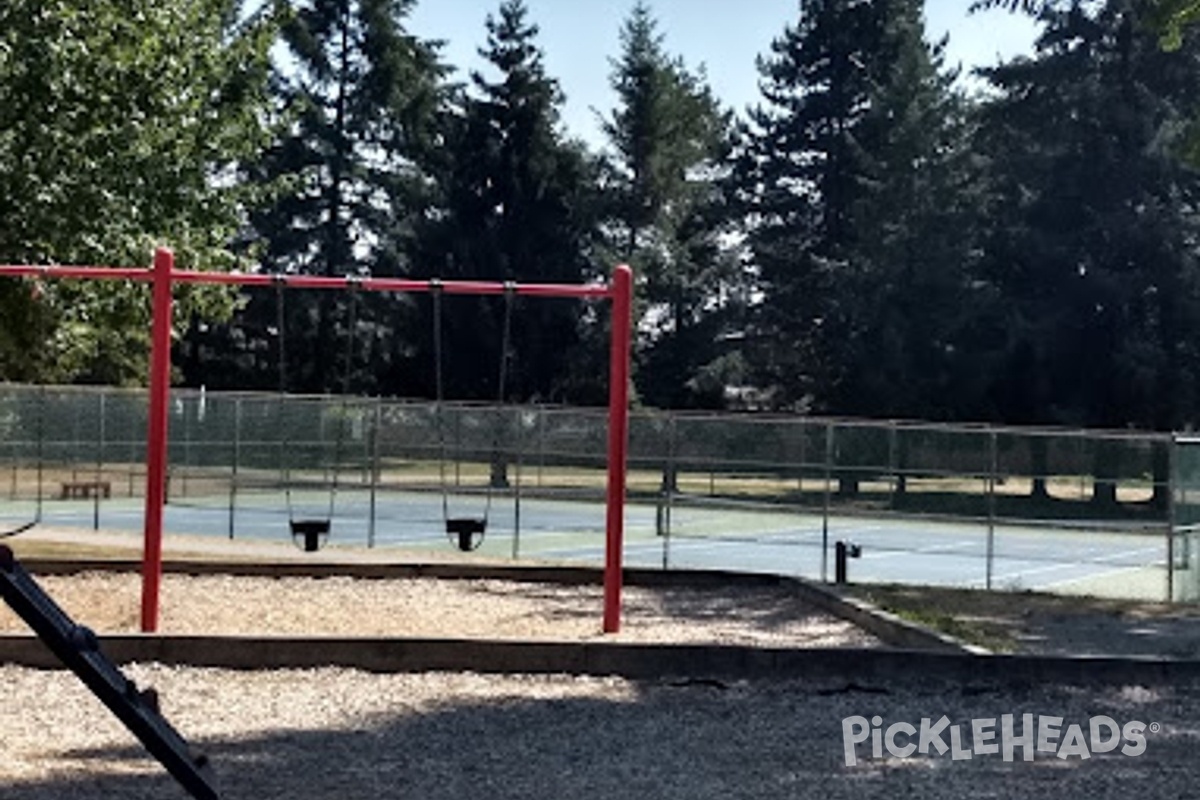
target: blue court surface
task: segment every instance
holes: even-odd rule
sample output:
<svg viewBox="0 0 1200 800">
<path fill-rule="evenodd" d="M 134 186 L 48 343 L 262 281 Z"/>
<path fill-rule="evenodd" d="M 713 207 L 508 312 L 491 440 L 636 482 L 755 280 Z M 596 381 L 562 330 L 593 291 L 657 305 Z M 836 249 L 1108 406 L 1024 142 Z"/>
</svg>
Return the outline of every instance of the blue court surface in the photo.
<svg viewBox="0 0 1200 800">
<path fill-rule="evenodd" d="M 848 562 L 851 581 L 1050 591 L 1157 600 L 1167 599 L 1167 528 L 1138 528 L 1002 524 L 903 517 L 831 516 L 826 520 L 810 508 L 732 507 L 678 500 L 669 509 L 633 503 L 626 508 L 625 562 L 628 566 L 769 573 L 833 580 L 835 542 L 859 544 L 863 555 Z M 488 533 L 480 552 L 486 555 L 578 563 L 603 563 L 605 506 L 599 501 L 588 502 L 496 496 L 490 506 L 482 495 L 448 497 L 449 516 L 488 517 Z M 365 491 L 341 491 L 332 514 L 332 544 L 454 553 L 444 534 L 442 497 L 435 493 L 382 491 L 373 500 Z M 289 506 L 281 493 L 239 495 L 232 512 L 227 497 L 166 507 L 164 525 L 168 533 L 208 535 L 236 539 L 289 539 Z M 143 515 L 140 499 L 118 499 L 99 501 L 46 501 L 42 521 L 52 526 L 141 531 Z M 329 517 L 328 492 L 292 493 L 291 516 L 294 520 Z M 33 512 L 28 505 L 5 504 L 0 517 L 15 523 Z"/>
</svg>

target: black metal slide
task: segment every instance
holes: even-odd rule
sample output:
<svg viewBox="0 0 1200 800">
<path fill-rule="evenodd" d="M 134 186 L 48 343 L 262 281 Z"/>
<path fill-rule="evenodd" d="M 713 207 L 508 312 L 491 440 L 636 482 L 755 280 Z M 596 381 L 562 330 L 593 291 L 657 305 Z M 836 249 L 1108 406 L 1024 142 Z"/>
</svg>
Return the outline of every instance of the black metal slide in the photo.
<svg viewBox="0 0 1200 800">
<path fill-rule="evenodd" d="M 76 674 L 89 689 L 141 742 L 146 748 L 196 800 L 220 800 L 206 756 L 192 754 L 186 741 L 159 712 L 156 692 L 151 689 L 142 691 L 101 651 L 95 634 L 89 629 L 76 623 L 64 612 L 19 563 L 10 548 L 0 544 L 0 595 L 64 664 Z"/>
</svg>

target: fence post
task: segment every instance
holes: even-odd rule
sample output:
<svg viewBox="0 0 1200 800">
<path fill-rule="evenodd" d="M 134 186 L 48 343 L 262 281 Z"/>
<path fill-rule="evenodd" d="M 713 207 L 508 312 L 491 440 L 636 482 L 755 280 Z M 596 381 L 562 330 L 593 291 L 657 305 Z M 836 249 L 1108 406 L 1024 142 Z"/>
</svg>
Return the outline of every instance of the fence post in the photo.
<svg viewBox="0 0 1200 800">
<path fill-rule="evenodd" d="M 39 389 L 39 407 L 36 437 L 36 450 L 37 454 L 36 473 L 37 494 L 36 499 L 36 518 L 41 520 L 43 511 L 43 493 L 45 449 L 45 428 L 44 419 L 46 411 L 46 388 L 43 384 Z"/>
<path fill-rule="evenodd" d="M 192 422 L 189 410 L 189 397 L 182 392 L 178 392 L 178 408 L 182 415 L 183 431 L 183 464 L 180 473 L 180 486 L 179 497 L 184 498 L 188 497 L 188 480 L 192 465 Z"/>
<path fill-rule="evenodd" d="M 896 421 L 891 419 L 888 423 L 888 452 L 889 482 L 891 486 L 891 495 L 890 503 L 893 508 L 898 507 L 899 486 L 900 482 L 898 458 L 898 435 Z"/>
<path fill-rule="evenodd" d="M 235 538 L 236 522 L 235 523 L 237 493 L 240 464 L 242 414 L 242 397 L 236 397 L 234 403 L 233 456 L 231 469 L 228 522 L 228 536 L 231 541 Z"/>
<path fill-rule="evenodd" d="M 80 419 L 83 403 L 78 401 L 71 404 L 73 409 L 70 441 L 73 452 L 69 455 L 71 467 L 71 481 L 76 483 L 79 479 L 79 463 L 76 457 L 83 452 L 80 429 Z M 72 393 L 68 396 L 77 400 L 78 394 Z"/>
<path fill-rule="evenodd" d="M 1180 488 L 1178 482 L 1178 467 L 1177 438 L 1173 433 L 1170 438 L 1168 454 L 1169 461 L 1168 472 L 1168 502 L 1167 547 L 1167 569 L 1166 602 L 1171 603 L 1175 599 L 1174 582 L 1175 560 L 1175 546 L 1177 522 L 1177 494 Z"/>
<path fill-rule="evenodd" d="M 514 527 L 513 531 L 512 556 L 513 561 L 519 559 L 520 547 L 521 515 L 521 488 L 523 477 L 523 463 L 525 450 L 524 441 L 525 443 L 523 412 L 518 408 L 514 408 L 513 413 L 516 417 L 515 429 L 519 432 L 515 448 L 515 479 L 513 484 L 514 500 Z"/>
<path fill-rule="evenodd" d="M 538 428 L 538 460 L 536 484 L 540 490 L 543 485 L 543 475 L 545 459 L 546 414 L 544 408 L 538 408 L 537 412 Z"/>
<path fill-rule="evenodd" d="M 103 453 L 105 442 L 106 390 L 101 388 L 98 393 L 97 455 L 96 468 L 96 478 L 97 484 L 93 492 L 93 530 L 98 531 L 100 527 L 100 505 L 101 493 L 99 485 L 103 480 Z"/>
<path fill-rule="evenodd" d="M 834 431 L 832 422 L 827 422 L 826 426 L 824 468 L 825 466 L 822 525 L 821 582 L 828 583 L 828 561 L 829 521 L 831 501 L 832 481 L 832 466 L 834 447 Z"/>
<path fill-rule="evenodd" d="M 129 422 L 127 432 L 128 441 L 127 462 L 127 494 L 131 500 L 134 496 L 137 467 L 139 462 L 137 454 L 138 446 L 138 419 L 135 411 L 127 411 Z M 141 409 L 140 404 L 134 404 L 136 408 Z"/>
<path fill-rule="evenodd" d="M 18 482 L 18 477 L 20 458 L 20 447 L 15 439 L 11 450 L 12 454 L 9 498 L 11 502 L 17 500 Z"/>
<path fill-rule="evenodd" d="M 376 398 L 371 432 L 369 472 L 370 476 L 369 493 L 368 548 L 373 548 L 375 544 L 377 519 L 377 493 L 381 475 L 380 446 L 383 402 L 381 398 Z"/>
<path fill-rule="evenodd" d="M 670 544 L 673 524 L 673 498 L 678 486 L 678 464 L 676 451 L 677 445 L 677 416 L 671 412 L 668 417 L 668 446 L 667 450 L 668 460 L 667 470 L 670 479 L 665 488 L 665 507 L 663 513 L 663 531 L 662 564 L 663 571 L 669 569 Z"/>
<path fill-rule="evenodd" d="M 996 499 L 995 495 L 998 467 L 997 435 L 994 430 L 989 433 L 989 473 L 986 487 L 987 493 L 987 529 L 986 552 L 986 573 L 985 588 L 990 591 L 992 587 L 994 564 L 995 505 Z"/>
</svg>

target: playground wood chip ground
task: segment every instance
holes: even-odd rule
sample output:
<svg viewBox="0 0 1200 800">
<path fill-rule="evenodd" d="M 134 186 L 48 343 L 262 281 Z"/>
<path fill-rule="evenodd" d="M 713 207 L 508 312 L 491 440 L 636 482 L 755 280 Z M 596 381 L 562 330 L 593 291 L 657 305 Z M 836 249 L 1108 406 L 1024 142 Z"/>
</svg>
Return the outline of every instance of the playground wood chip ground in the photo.
<svg viewBox="0 0 1200 800">
<path fill-rule="evenodd" d="M 1195 716 L 1200 686 L 1118 687 L 1093 692 L 1046 684 L 1019 690 L 980 685 L 943 685 L 903 676 L 866 687 L 837 681 L 681 682 L 554 676 L 487 676 L 467 673 L 375 674 L 344 670 L 237 672 L 135 664 L 131 677 L 160 691 L 164 711 L 194 745 L 210 756 L 225 800 L 371 800 L 386 798 L 522 800 L 603 797 L 679 800 L 766 800 L 770 798 L 960 798 L 1053 796 L 1066 798 L 1191 797 L 1200 771 L 1194 758 Z M 184 800 L 184 794 L 69 673 L 0 667 L 0 682 L 7 690 L 4 731 L 0 744 L 0 795 L 7 800 Z M 1144 753 L 1135 757 L 1113 752 L 1059 759 L 1055 753 L 1038 753 L 1032 762 L 980 754 L 956 761 L 949 753 L 872 758 L 870 743 L 858 746 L 852 766 L 845 761 L 842 721 L 853 715 L 919 724 L 946 715 L 970 738 L 971 721 L 1012 713 L 1055 716 L 1086 731 L 1095 714 L 1153 725 Z"/>
<path fill-rule="evenodd" d="M 169 575 L 163 578 L 160 632 L 168 634 L 458 637 L 577 641 L 601 638 L 602 587 L 484 580 L 309 578 L 261 578 Z M 626 587 L 623 596 L 623 626 L 615 641 L 762 644 L 803 647 L 871 647 L 879 642 L 849 623 L 816 610 L 782 587 L 714 589 Z M 40 584 L 75 619 L 100 633 L 138 631 L 141 578 L 136 574 L 88 573 L 72 576 L 44 576 Z M 19 633 L 27 628 L 8 608 L 0 608 L 0 632 Z"/>
<path fill-rule="evenodd" d="M 227 800 L 327 800 L 623 797 L 680 800 L 794 798 L 932 798 L 1057 796 L 1103 798 L 1192 796 L 1200 771 L 1193 754 L 1200 685 L 1132 686 L 1088 690 L 1053 685 L 1002 687 L 977 682 L 951 685 L 912 674 L 865 686 L 842 680 L 704 681 L 635 681 L 616 678 L 442 673 L 381 675 L 342 669 L 234 671 L 150 665 L 128 667 L 137 684 L 158 689 L 164 713 L 197 748 L 210 756 Z M 585 639 L 600 638 L 600 588 L 483 580 L 258 579 L 167 575 L 163 589 L 163 632 L 287 633 Z M 0 666 L 0 684 L 6 688 L 5 721 L 0 733 L 0 799 L 9 800 L 145 800 L 186 796 L 70 673 Z M 1032 762 L 987 754 L 956 761 L 948 754 L 874 758 L 869 745 L 859 746 L 854 765 L 846 764 L 842 722 L 853 714 L 915 724 L 946 715 L 970 736 L 971 720 L 1025 713 L 1056 716 L 1083 726 L 1097 713 L 1153 725 L 1145 753 L 1134 758 L 1113 753 L 1065 759 L 1039 751 Z M 716 642 L 810 647 L 879 645 L 860 631 L 812 609 L 782 588 L 700 590 L 627 587 L 623 641 Z M 102 632 L 136 630 L 140 583 L 137 576 L 93 573 L 40 581 L 79 620 Z M 0 631 L 20 631 L 22 624 L 5 610 Z"/>
</svg>

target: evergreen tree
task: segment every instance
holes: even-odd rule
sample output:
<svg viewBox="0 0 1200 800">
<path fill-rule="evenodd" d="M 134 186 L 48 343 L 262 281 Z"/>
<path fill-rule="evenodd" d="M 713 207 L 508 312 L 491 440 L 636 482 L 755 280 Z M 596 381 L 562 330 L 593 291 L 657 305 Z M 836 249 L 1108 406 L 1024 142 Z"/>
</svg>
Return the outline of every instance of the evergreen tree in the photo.
<svg viewBox="0 0 1200 800">
<path fill-rule="evenodd" d="M 611 250 L 617 259 L 631 264 L 639 278 L 643 315 L 641 329 L 648 331 L 638 381 L 641 397 L 651 405 L 672 407 L 721 404 L 725 382 L 731 378 L 730 356 L 720 350 L 719 340 L 726 331 L 738 292 L 738 263 L 726 241 L 729 227 L 720 178 L 729 143 L 730 115 L 721 109 L 700 74 L 691 74 L 680 60 L 669 57 L 648 6 L 638 3 L 621 30 L 622 55 L 614 64 L 610 81 L 620 103 L 603 127 L 616 156 L 608 163 L 605 185 L 609 210 L 607 227 Z"/>
<path fill-rule="evenodd" d="M 253 219 L 254 242 L 261 250 L 266 270 L 327 276 L 408 274 L 418 221 L 430 208 L 428 164 L 438 136 L 439 113 L 445 101 L 444 72 L 434 44 L 414 38 L 403 26 L 413 0 L 299 0 L 282 34 L 294 62 L 277 73 L 277 95 L 284 113 L 293 120 L 291 129 L 252 167 L 252 179 L 284 184 L 276 202 Z M 403 297 L 361 296 L 356 331 L 348 331 L 351 297 L 341 292 L 289 292 L 284 332 L 275 332 L 275 296 L 267 292 L 252 293 L 235 330 L 217 331 L 217 347 L 253 370 L 234 379 L 245 386 L 263 378 L 261 354 L 278 351 L 275 335 L 287 336 L 290 391 L 336 391 L 343 382 L 345 337 L 351 336 L 358 369 L 354 383 L 357 391 L 391 392 L 399 388 L 388 383 L 389 371 L 406 345 L 393 327 L 407 301 Z"/>
<path fill-rule="evenodd" d="M 563 97 L 556 81 L 546 74 L 536 26 L 527 21 L 528 11 L 522 0 L 507 0 L 486 20 L 487 46 L 479 51 L 489 64 L 489 73 L 472 73 L 470 90 L 462 96 L 460 112 L 448 120 L 443 158 L 436 176 L 441 212 L 422 229 L 421 274 L 446 278 L 576 283 L 592 276 L 590 190 L 594 168 L 582 145 L 564 138 L 558 116 Z M 580 306 L 566 301 L 516 301 L 513 312 L 508 395 L 515 398 L 564 399 L 562 381 L 579 334 Z M 496 399 L 504 300 L 492 298 L 444 298 L 446 395 L 459 399 Z M 425 346 L 424 368 L 416 370 L 432 379 L 431 346 Z"/>
<path fill-rule="evenodd" d="M 953 86 L 958 75 L 942 66 L 946 41 L 926 44 L 920 2 L 893 2 L 883 22 L 877 81 L 867 97 L 868 109 L 856 134 L 863 170 L 855 219 L 853 266 L 837 277 L 848 323 L 837 343 L 839 368 L 831 388 L 830 405 L 841 413 L 946 419 L 976 419 L 988 414 L 986 365 L 993 356 L 991 342 L 1000 323 L 994 289 L 981 282 L 976 238 L 986 193 L 969 146 L 974 110 Z"/>
<path fill-rule="evenodd" d="M 859 3 L 846 0 L 812 0 L 803 4 L 801 20 L 772 45 L 772 58 L 760 59 L 765 106 L 753 110 L 739 158 L 739 187 L 750 228 L 748 240 L 764 295 L 754 351 L 769 383 L 779 388 L 784 400 L 838 413 L 955 417 L 978 405 L 979 381 L 972 379 L 972 352 L 988 323 L 972 278 L 970 209 L 974 187 L 965 152 L 966 110 L 941 62 L 942 47 L 925 43 L 920 4 L 911 0 Z"/>
<path fill-rule="evenodd" d="M 875 80 L 867 68 L 877 66 L 870 56 L 878 51 L 883 3 L 856 3 L 845 0 L 810 0 L 802 4 L 800 20 L 772 43 L 770 57 L 759 59 L 760 86 L 766 105 L 751 110 L 738 165 L 738 183 L 749 227 L 748 242 L 764 300 L 755 333 L 760 349 L 755 355 L 765 381 L 779 390 L 787 402 L 797 403 L 828 395 L 839 367 L 831 347 L 843 333 L 845 313 L 834 293 L 839 272 L 852 268 L 850 249 L 855 243 L 853 214 L 859 199 L 859 184 L 865 170 L 857 137 Z"/>
<path fill-rule="evenodd" d="M 1132 3 L 1115 0 L 1094 11 L 1081 2 L 1048 12 L 1037 56 L 987 73 L 1002 94 L 987 111 L 987 146 L 993 149 L 998 185 L 1007 202 L 998 217 L 990 249 L 996 278 L 1012 310 L 1009 379 L 1037 393 L 1013 398 L 1006 411 L 1016 421 L 1114 427 L 1132 425 L 1169 430 L 1193 422 L 1198 410 L 1200 299 L 1194 248 L 1200 222 L 1194 211 L 1198 175 L 1174 157 L 1175 139 L 1184 130 L 1191 98 L 1197 97 L 1200 48 L 1190 45 L 1175 53 L 1163 53 L 1153 32 L 1141 26 Z"/>
</svg>

